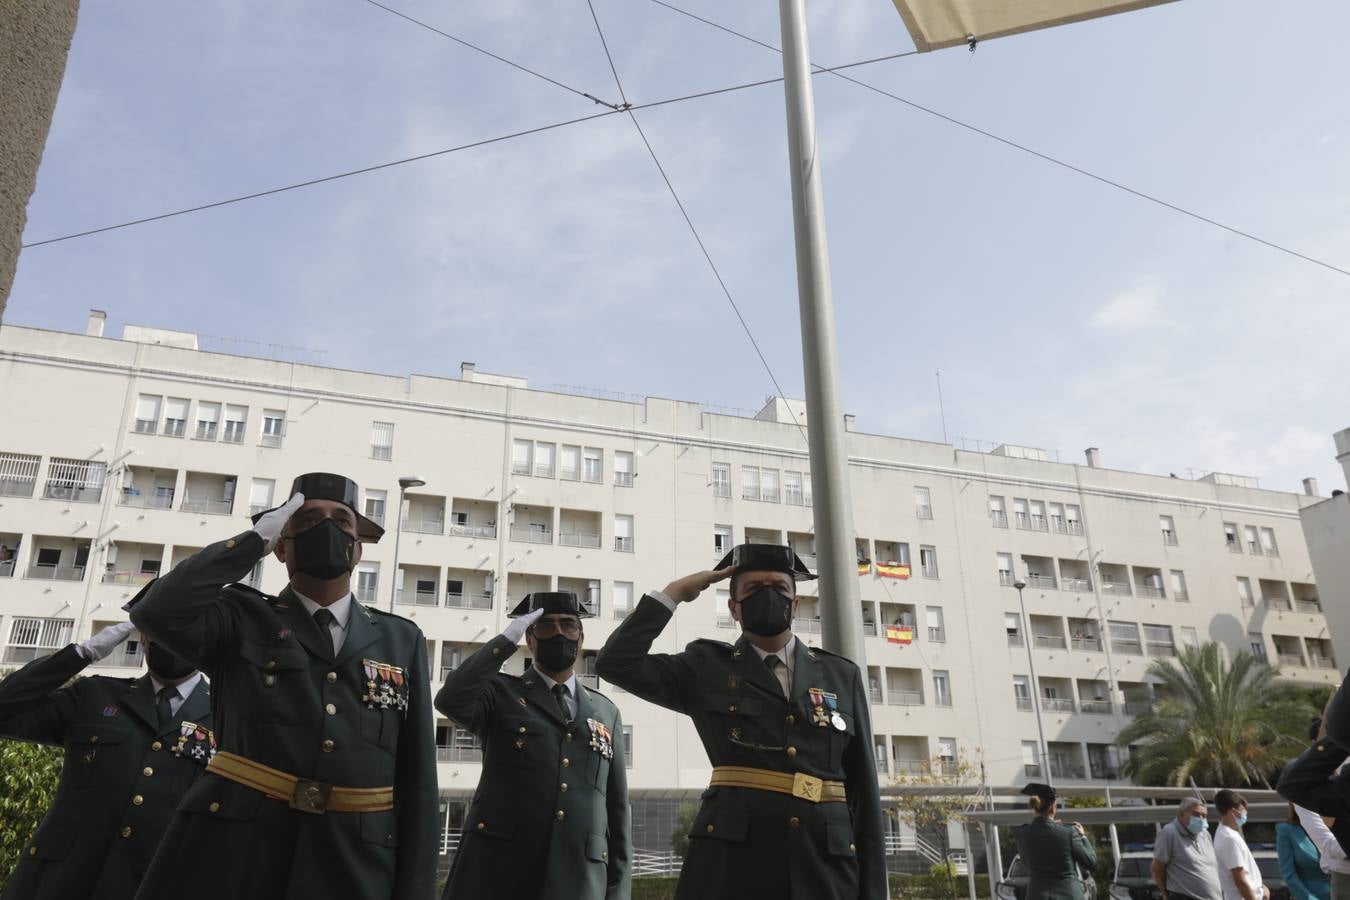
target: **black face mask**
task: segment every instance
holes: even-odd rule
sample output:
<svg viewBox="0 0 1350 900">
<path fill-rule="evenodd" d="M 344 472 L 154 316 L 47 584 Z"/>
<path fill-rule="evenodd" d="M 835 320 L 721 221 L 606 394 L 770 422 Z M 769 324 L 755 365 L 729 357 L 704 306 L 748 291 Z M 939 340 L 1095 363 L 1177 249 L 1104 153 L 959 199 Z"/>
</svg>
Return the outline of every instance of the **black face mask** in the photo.
<svg viewBox="0 0 1350 900">
<path fill-rule="evenodd" d="M 297 570 L 316 579 L 331 580 L 350 573 L 354 565 L 355 538 L 342 531 L 340 527 L 329 518 L 294 536 L 291 540 Z"/>
<path fill-rule="evenodd" d="M 186 677 L 195 671 L 195 667 L 190 663 L 177 656 L 167 649 L 152 642 L 147 645 L 146 654 L 146 660 L 147 666 L 151 673 L 163 680 L 175 680 Z"/>
<path fill-rule="evenodd" d="M 793 597 L 785 595 L 771 585 L 765 585 L 741 600 L 741 623 L 744 629 L 755 635 L 765 637 L 775 637 L 790 628 Z"/>
<path fill-rule="evenodd" d="M 536 659 L 543 670 L 550 673 L 562 672 L 573 667 L 576 661 L 579 645 L 579 641 L 560 634 L 547 639 L 537 640 Z"/>
</svg>

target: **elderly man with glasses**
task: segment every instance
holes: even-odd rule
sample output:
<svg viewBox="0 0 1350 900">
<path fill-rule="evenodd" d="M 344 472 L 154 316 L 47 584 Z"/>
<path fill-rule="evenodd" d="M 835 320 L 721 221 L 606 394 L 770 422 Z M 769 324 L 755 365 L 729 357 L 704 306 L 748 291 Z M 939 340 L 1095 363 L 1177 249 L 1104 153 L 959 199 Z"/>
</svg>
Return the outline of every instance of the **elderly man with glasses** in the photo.
<svg viewBox="0 0 1350 900">
<path fill-rule="evenodd" d="M 630 893 L 630 832 L 622 723 L 616 706 L 598 692 L 579 684 L 574 669 L 585 637 L 581 620 L 594 612 L 572 592 L 532 592 L 511 613 L 507 628 L 449 674 L 434 703 L 437 709 L 480 737 L 483 747 L 483 771 L 443 896 L 558 899 L 565 900 L 628 900 Z M 513 654 L 525 636 L 532 662 L 519 677 L 498 671 Z"/>
</svg>

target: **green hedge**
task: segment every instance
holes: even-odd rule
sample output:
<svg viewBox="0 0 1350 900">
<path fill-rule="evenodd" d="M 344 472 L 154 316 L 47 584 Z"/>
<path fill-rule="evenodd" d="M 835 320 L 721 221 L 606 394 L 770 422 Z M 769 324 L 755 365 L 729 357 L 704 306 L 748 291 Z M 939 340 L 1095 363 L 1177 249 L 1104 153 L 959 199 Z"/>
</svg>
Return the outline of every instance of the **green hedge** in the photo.
<svg viewBox="0 0 1350 900">
<path fill-rule="evenodd" d="M 929 875 L 923 876 L 890 875 L 890 892 L 893 900 L 940 900 L 953 897 L 948 880 Z M 639 877 L 632 880 L 632 900 L 674 900 L 677 877 Z M 966 876 L 957 876 L 954 882 L 956 900 L 969 897 Z M 984 898 L 990 897 L 988 877 L 979 874 L 976 878 L 977 897 Z"/>
</svg>

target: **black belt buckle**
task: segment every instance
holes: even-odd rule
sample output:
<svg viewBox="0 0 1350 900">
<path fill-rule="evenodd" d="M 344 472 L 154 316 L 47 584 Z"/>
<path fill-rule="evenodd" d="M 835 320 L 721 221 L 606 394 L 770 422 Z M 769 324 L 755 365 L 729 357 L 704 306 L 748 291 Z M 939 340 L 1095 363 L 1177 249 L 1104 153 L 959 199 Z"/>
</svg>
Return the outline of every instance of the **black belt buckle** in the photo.
<svg viewBox="0 0 1350 900">
<path fill-rule="evenodd" d="M 332 785 L 306 779 L 297 779 L 289 804 L 292 809 L 306 813 L 320 815 L 325 813 L 332 790 Z"/>
</svg>

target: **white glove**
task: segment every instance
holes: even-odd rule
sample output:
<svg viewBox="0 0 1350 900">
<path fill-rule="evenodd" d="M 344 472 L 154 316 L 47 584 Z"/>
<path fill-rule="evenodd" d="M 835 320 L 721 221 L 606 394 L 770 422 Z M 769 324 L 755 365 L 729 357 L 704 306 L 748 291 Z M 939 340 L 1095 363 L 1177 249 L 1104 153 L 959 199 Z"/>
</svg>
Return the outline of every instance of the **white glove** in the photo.
<svg viewBox="0 0 1350 900">
<path fill-rule="evenodd" d="M 94 662 L 104 659 L 119 645 L 123 643 L 137 628 L 131 622 L 110 625 L 77 646 L 77 651 L 86 661 Z"/>
<path fill-rule="evenodd" d="M 286 504 L 262 515 L 252 530 L 262 538 L 265 546 L 265 554 L 273 551 L 280 538 L 282 531 L 289 520 L 302 505 L 305 501 L 305 496 L 297 491 Z"/>
<path fill-rule="evenodd" d="M 510 621 L 501 635 L 506 638 L 514 645 L 518 644 L 525 635 L 529 627 L 543 615 L 544 611 L 540 609 Z"/>
</svg>

